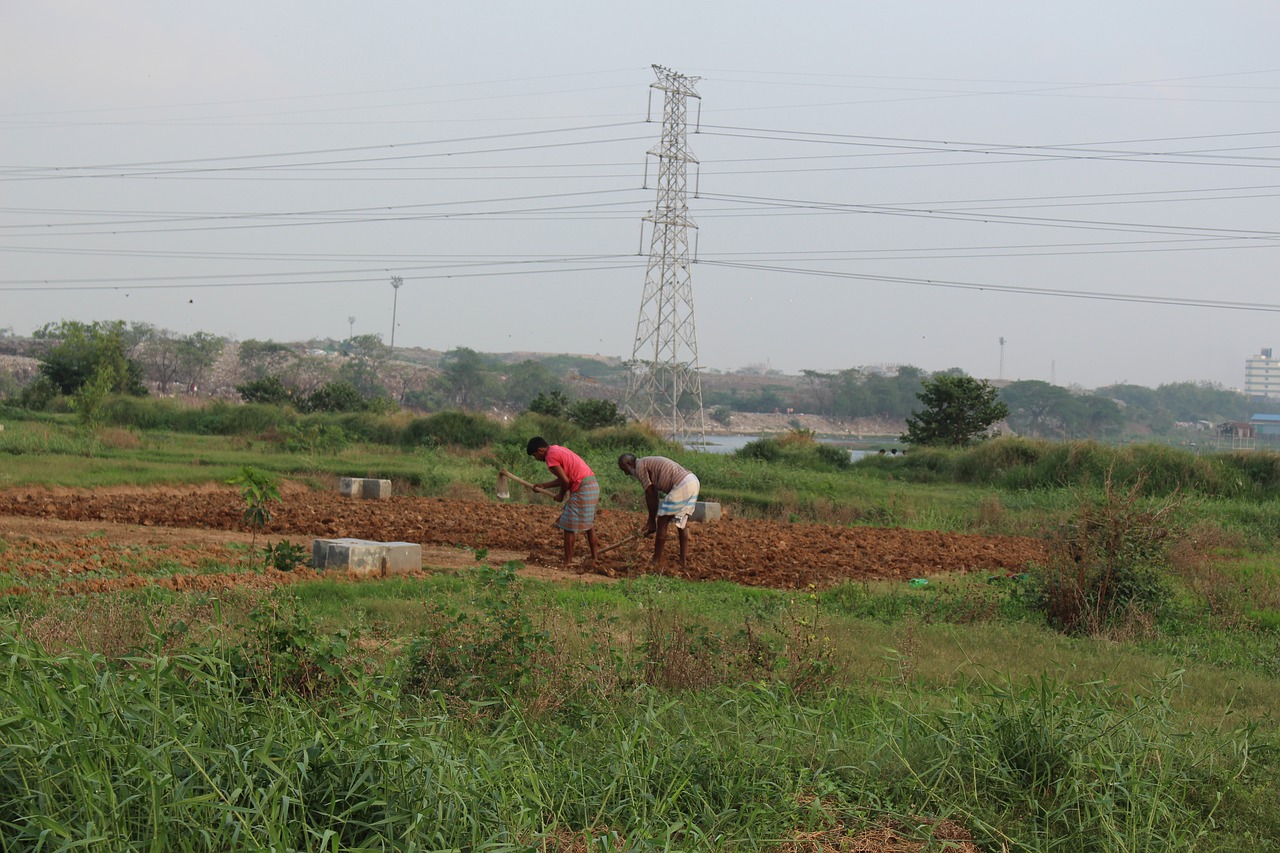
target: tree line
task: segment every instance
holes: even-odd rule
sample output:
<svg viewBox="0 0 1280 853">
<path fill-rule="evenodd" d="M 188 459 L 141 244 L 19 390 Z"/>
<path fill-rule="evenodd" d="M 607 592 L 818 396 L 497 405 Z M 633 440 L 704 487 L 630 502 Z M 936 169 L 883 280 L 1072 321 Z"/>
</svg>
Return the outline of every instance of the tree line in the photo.
<svg viewBox="0 0 1280 853">
<path fill-rule="evenodd" d="M 377 334 L 293 344 L 249 339 L 234 345 L 234 387 L 227 389 L 246 401 L 292 405 L 300 411 L 388 411 L 403 407 L 418 411 L 535 411 L 594 422 L 611 416 L 599 402 L 620 401 L 627 377 L 627 365 L 577 356 L 561 355 L 515 362 L 464 347 L 452 349 L 430 364 L 411 364 L 393 354 Z M 37 378 L 21 387 L 10 376 L 0 376 L 0 394 L 27 408 L 42 409 L 60 395 L 91 409 L 94 398 L 107 394 L 192 393 L 204 388 L 212 370 L 230 343 L 209 333 L 177 334 L 145 323 L 67 321 L 47 324 L 34 332 L 26 350 L 40 360 Z M 1132 431 L 1166 434 L 1179 422 L 1244 421 L 1255 413 L 1280 413 L 1280 402 L 1260 400 L 1206 381 L 1170 383 L 1151 388 L 1123 383 L 1084 393 L 1036 380 L 1008 382 L 995 390 L 996 400 L 1008 409 L 1003 421 L 1017 434 L 1048 438 L 1105 438 Z M 703 373 L 703 401 L 715 421 L 730 426 L 734 412 L 804 412 L 837 419 L 873 417 L 903 422 L 919 413 L 927 381 L 967 375 L 957 368 L 931 373 L 908 364 L 891 371 L 856 368 L 828 372 L 804 369 L 798 377 L 773 377 L 762 384 L 711 372 Z"/>
</svg>

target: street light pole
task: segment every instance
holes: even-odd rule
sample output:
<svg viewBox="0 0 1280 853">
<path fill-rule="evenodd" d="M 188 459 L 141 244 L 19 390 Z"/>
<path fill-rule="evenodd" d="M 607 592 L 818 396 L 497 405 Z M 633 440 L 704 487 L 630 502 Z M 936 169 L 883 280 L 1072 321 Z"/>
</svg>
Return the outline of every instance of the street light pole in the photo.
<svg viewBox="0 0 1280 853">
<path fill-rule="evenodd" d="M 348 340 L 352 339 L 354 335 L 354 323 L 357 317 L 353 316 L 349 316 L 348 319 L 350 331 Z"/>
<path fill-rule="evenodd" d="M 390 349 L 394 352 L 394 347 L 396 324 L 396 310 L 398 298 L 398 291 L 404 282 L 400 276 L 393 276 L 391 279 L 391 284 L 393 288 L 393 311 L 392 326 L 390 340 Z"/>
</svg>

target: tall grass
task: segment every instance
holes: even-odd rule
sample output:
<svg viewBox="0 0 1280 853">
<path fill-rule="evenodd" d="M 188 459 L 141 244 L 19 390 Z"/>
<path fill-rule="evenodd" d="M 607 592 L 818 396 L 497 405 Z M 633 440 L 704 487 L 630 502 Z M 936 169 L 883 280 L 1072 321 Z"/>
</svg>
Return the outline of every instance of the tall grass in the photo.
<svg viewBox="0 0 1280 853">
<path fill-rule="evenodd" d="M 256 692 L 238 673 L 222 645 L 108 659 L 85 653 L 46 654 L 7 628 L 0 636 L 0 652 L 10 664 L 0 678 L 5 737 L 0 745 L 0 849 L 195 850 L 241 849 L 566 850 L 594 839 L 600 849 L 762 850 L 813 831 L 856 830 L 892 819 L 916 825 L 946 816 L 968 827 L 980 844 L 1022 850 L 1190 850 L 1213 817 L 1217 800 L 1247 768 L 1254 735 L 1248 730 L 1190 732 L 1177 727 L 1169 712 L 1170 683 L 1128 698 L 1097 684 L 1080 690 L 1048 680 L 1019 685 L 976 684 L 947 700 L 910 688 L 889 686 L 873 697 L 838 691 L 801 698 L 784 687 L 765 683 L 676 694 L 634 685 L 604 708 L 571 702 L 552 716 L 528 715 L 517 702 L 499 700 L 454 711 L 440 701 L 408 699 L 378 671 L 349 670 L 346 689 L 308 700 L 293 692 Z"/>
</svg>

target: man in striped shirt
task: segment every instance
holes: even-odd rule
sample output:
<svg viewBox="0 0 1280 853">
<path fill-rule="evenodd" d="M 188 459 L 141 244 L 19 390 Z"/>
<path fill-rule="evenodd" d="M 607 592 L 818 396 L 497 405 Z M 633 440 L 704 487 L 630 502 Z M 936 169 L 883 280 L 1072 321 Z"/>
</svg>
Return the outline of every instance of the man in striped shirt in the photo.
<svg viewBox="0 0 1280 853">
<path fill-rule="evenodd" d="M 661 566 L 668 527 L 674 521 L 678 531 L 680 567 L 686 568 L 688 549 L 688 536 L 687 523 L 695 508 L 700 487 L 698 478 L 673 460 L 660 456 L 637 457 L 629 452 L 618 457 L 618 467 L 629 476 L 634 476 L 642 485 L 648 512 L 648 520 L 642 534 L 647 535 L 656 534 L 651 567 Z"/>
</svg>

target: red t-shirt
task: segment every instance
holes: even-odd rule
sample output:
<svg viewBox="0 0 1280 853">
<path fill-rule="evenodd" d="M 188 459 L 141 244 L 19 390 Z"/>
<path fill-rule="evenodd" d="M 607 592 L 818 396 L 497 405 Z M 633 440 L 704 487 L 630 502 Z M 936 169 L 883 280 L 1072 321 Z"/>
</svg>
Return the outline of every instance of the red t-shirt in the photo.
<svg viewBox="0 0 1280 853">
<path fill-rule="evenodd" d="M 574 452 L 562 446 L 556 445 L 550 445 L 544 459 L 549 469 L 553 466 L 560 466 L 570 482 L 570 492 L 576 492 L 579 488 L 584 477 L 594 476 L 593 472 L 584 460 Z"/>
</svg>

